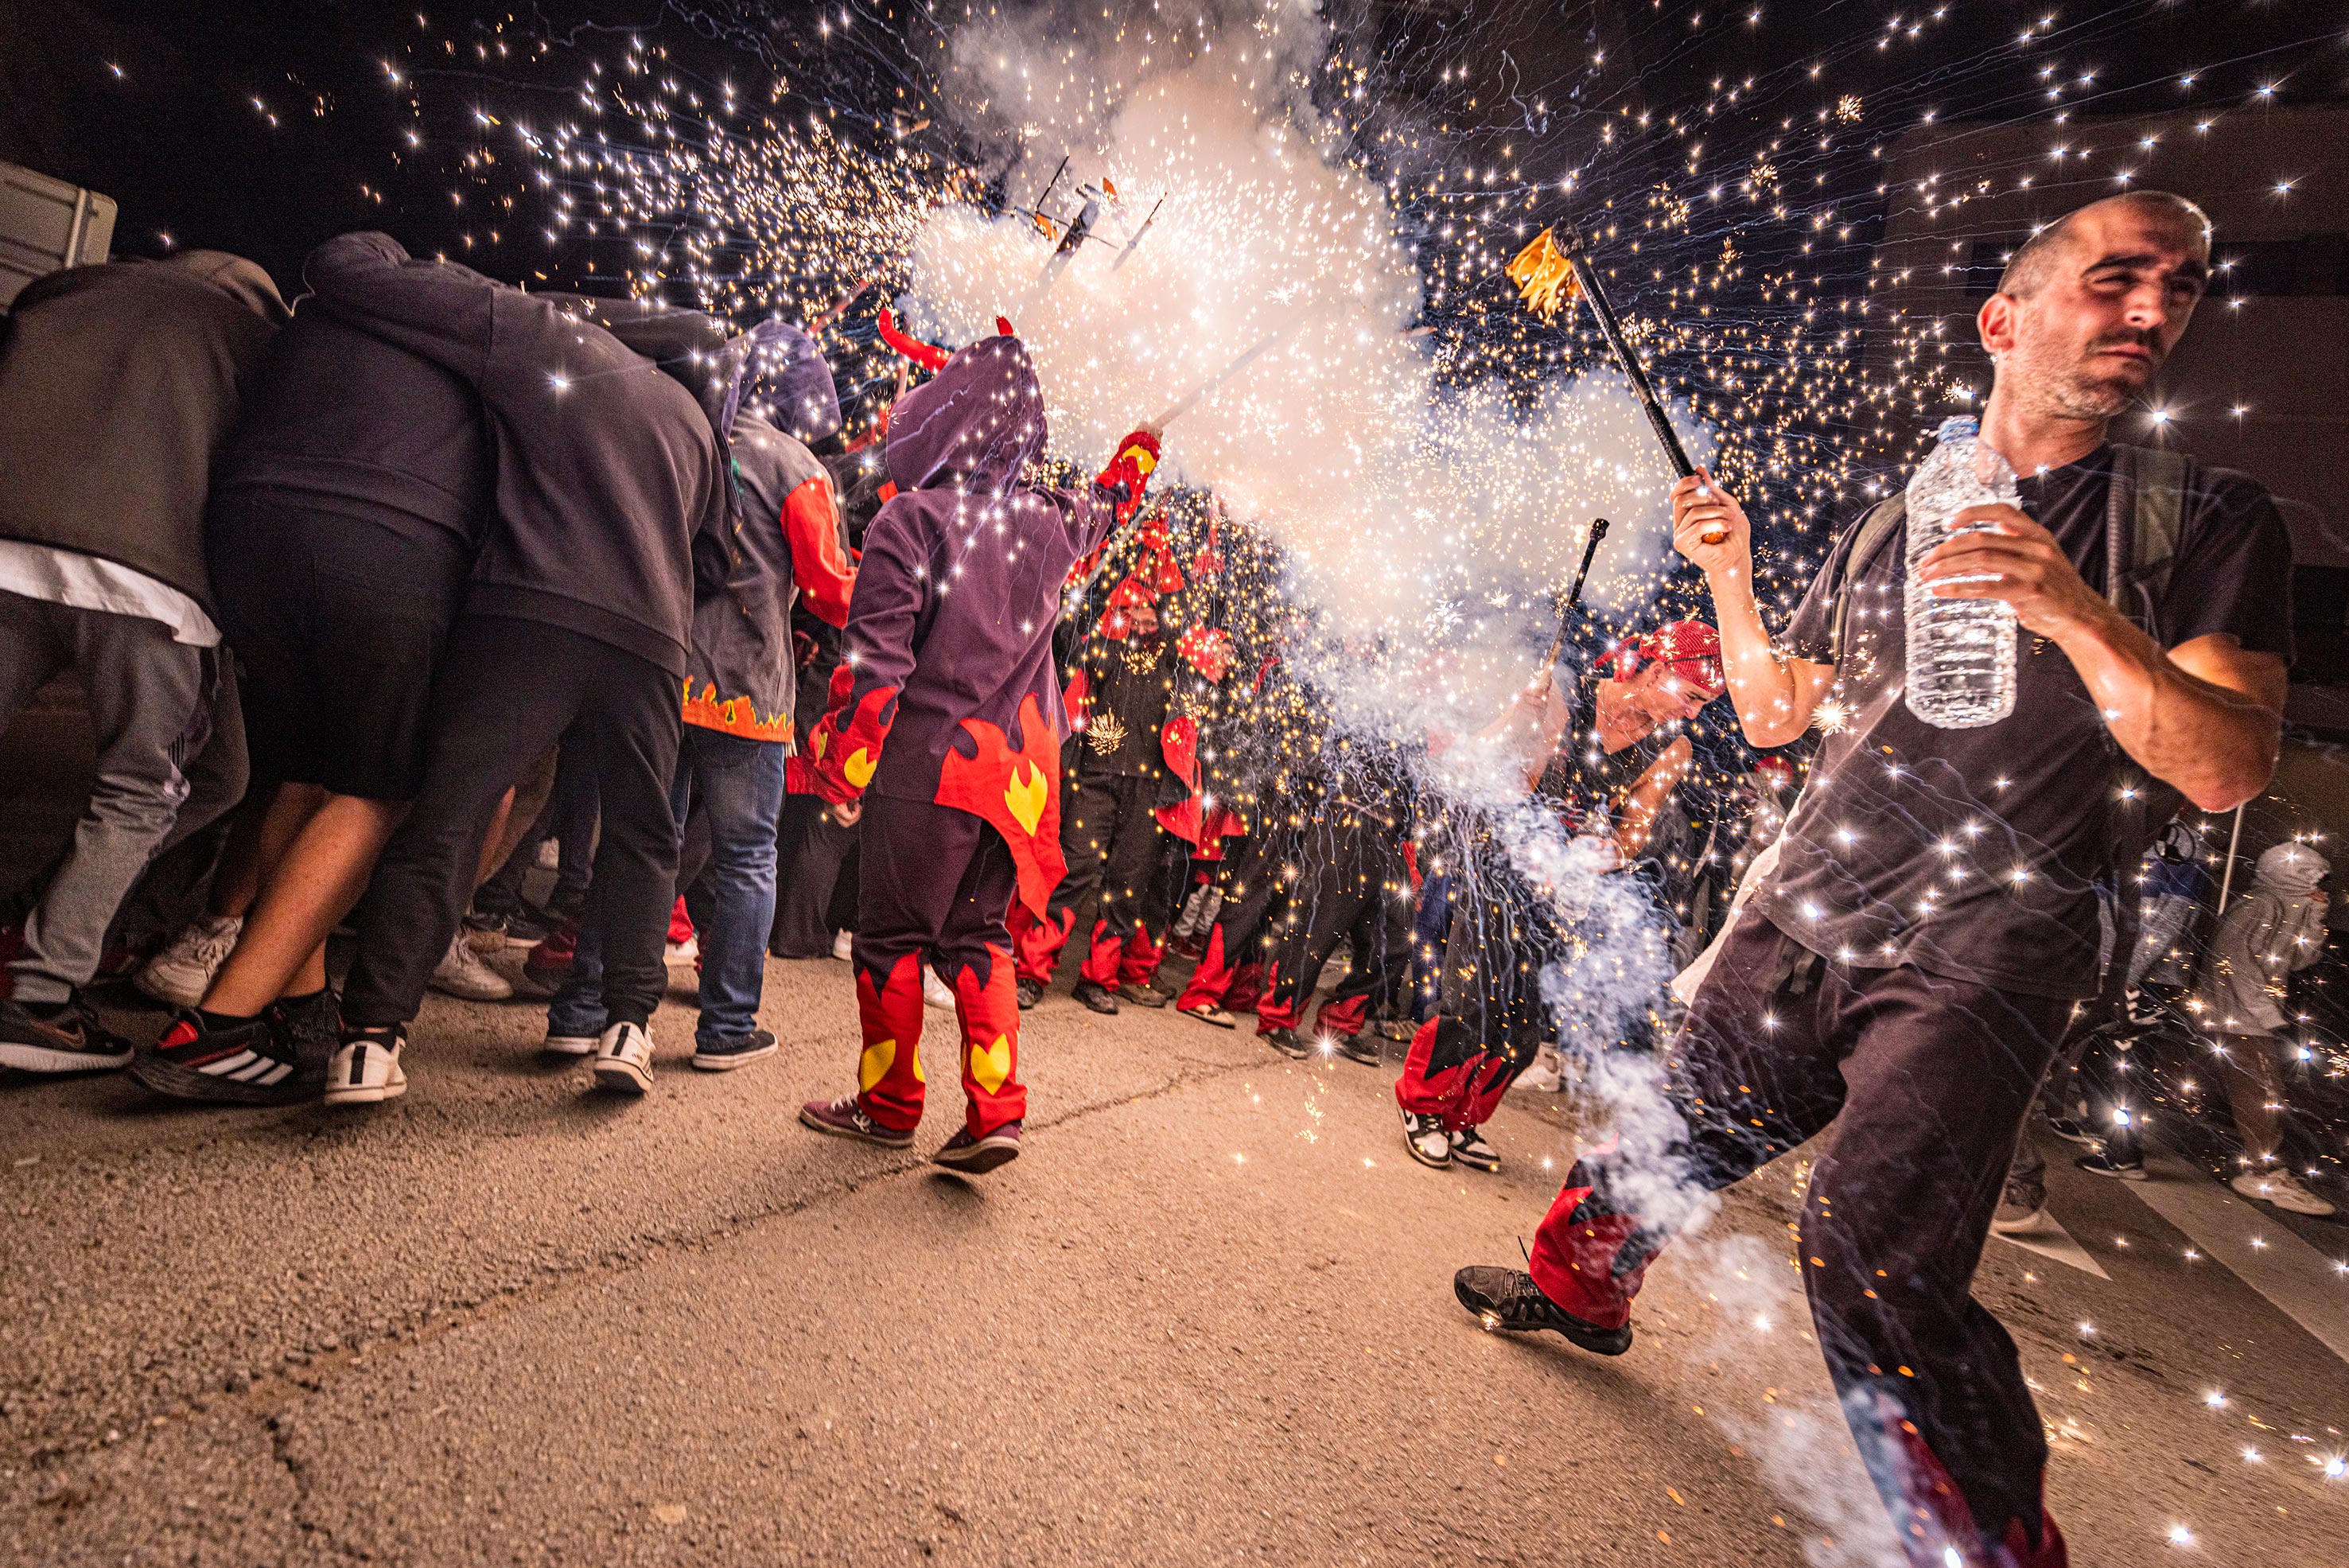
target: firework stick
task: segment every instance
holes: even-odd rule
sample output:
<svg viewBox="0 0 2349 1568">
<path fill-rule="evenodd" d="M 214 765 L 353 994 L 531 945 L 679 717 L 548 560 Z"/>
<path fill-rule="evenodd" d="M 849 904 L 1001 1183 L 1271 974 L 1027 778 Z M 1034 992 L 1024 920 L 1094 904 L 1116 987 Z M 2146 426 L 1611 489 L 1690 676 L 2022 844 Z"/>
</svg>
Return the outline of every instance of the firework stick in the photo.
<svg viewBox="0 0 2349 1568">
<path fill-rule="evenodd" d="M 1593 520 L 1577 573 L 1560 611 L 1560 626 L 1545 665 L 1544 670 L 1554 668 L 1564 651 L 1572 613 L 1578 605 L 1596 552 L 1610 525 L 1609 520 L 1602 517 Z"/>
<path fill-rule="evenodd" d="M 1145 424 L 1147 429 L 1162 432 L 1171 421 L 1188 412 L 1296 329 L 1298 323 L 1293 321 L 1265 336 L 1215 375 L 1196 387 Z"/>
<path fill-rule="evenodd" d="M 1691 477 L 1696 472 L 1670 421 L 1666 412 L 1582 248 L 1578 243 L 1567 251 L 1567 258 L 1574 273 L 1578 290 L 1590 306 L 1592 314 L 1618 364 L 1630 384 L 1677 477 Z M 1708 530 L 1702 537 L 1704 544 L 1720 544 L 1727 535 Z"/>
<path fill-rule="evenodd" d="M 867 277 L 856 284 L 828 308 L 808 323 L 805 328 L 811 336 L 818 337 L 841 317 L 853 304 L 873 286 L 875 279 Z"/>
</svg>

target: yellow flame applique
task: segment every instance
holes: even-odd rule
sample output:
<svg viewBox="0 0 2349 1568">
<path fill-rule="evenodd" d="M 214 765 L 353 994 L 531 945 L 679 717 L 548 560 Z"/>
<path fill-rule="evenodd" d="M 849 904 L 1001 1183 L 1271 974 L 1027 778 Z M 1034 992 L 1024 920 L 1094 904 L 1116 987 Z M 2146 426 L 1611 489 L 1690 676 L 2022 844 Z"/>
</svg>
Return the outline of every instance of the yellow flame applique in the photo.
<svg viewBox="0 0 2349 1568">
<path fill-rule="evenodd" d="M 1004 793 L 1007 807 L 1028 836 L 1034 837 L 1048 797 L 1048 782 L 1040 770 L 1034 763 L 1023 761 L 1016 767 Z"/>
<path fill-rule="evenodd" d="M 898 1044 L 892 1038 L 885 1038 L 864 1047 L 860 1058 L 859 1079 L 861 1091 L 868 1093 L 887 1075 L 895 1062 Z M 917 1083 L 926 1082 L 916 1045 L 910 1059 L 913 1076 Z"/>
<path fill-rule="evenodd" d="M 1011 1074 L 1013 1061 L 1013 1047 L 1007 1034 L 999 1034 L 991 1046 L 981 1046 L 975 1042 L 968 1044 L 970 1072 L 973 1079 L 988 1095 L 996 1094 Z"/>
<path fill-rule="evenodd" d="M 1578 286 L 1567 255 L 1557 244 L 1552 229 L 1546 228 L 1508 264 L 1505 274 L 1517 286 L 1524 303 L 1544 320 L 1553 319 L 1560 308 L 1578 297 Z"/>
<path fill-rule="evenodd" d="M 846 758 L 842 765 L 842 772 L 846 780 L 853 787 L 863 789 L 868 784 L 875 771 L 877 761 L 865 748 L 860 746 Z"/>
<path fill-rule="evenodd" d="M 828 741 L 828 731 L 820 724 L 811 736 L 812 750 L 814 757 L 819 761 L 825 755 Z"/>
</svg>

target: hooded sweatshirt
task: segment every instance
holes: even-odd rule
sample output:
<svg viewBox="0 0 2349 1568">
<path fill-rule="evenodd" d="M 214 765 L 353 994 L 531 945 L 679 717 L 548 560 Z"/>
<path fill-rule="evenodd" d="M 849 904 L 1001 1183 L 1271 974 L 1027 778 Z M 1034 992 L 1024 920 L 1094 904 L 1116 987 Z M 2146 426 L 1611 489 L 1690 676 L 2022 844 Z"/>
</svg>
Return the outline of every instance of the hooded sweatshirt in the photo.
<svg viewBox="0 0 2349 1568">
<path fill-rule="evenodd" d="M 979 815 L 1003 834 L 1014 855 L 1021 898 L 1039 915 L 1065 868 L 1059 847 L 1059 751 L 1069 729 L 1050 650 L 1061 589 L 1073 564 L 1097 548 L 1139 500 L 1146 471 L 1135 465 L 1130 447 L 1083 493 L 1025 483 L 1026 470 L 1043 453 L 1049 435 L 1041 396 L 1025 346 L 1009 334 L 975 341 L 893 406 L 885 458 L 897 491 L 868 528 L 827 712 L 809 742 L 817 794 L 841 803 L 868 788 L 891 798 L 933 802 Z"/>
<path fill-rule="evenodd" d="M 2310 966 L 2322 955 L 2325 939 L 2324 909 L 2310 898 L 2329 868 L 2323 857 L 2302 844 L 2288 843 L 2272 846 L 2260 856 L 2251 889 L 2229 907 L 2209 943 L 2193 989 L 2192 1004 L 2200 1026 L 2214 1033 L 2265 1036 L 2286 1025 L 2287 975 Z"/>
<path fill-rule="evenodd" d="M 451 264 L 415 260 L 383 234 L 352 234 L 321 244 L 305 268 L 317 305 L 346 323 L 442 366 L 471 386 L 482 402 L 495 458 L 495 514 L 476 562 L 466 611 L 556 626 L 626 650 L 683 681 L 691 631 L 696 536 L 722 540 L 728 515 L 725 456 L 710 419 L 687 387 L 555 296 L 528 295 Z"/>
<path fill-rule="evenodd" d="M 75 552 L 129 568 L 191 598 L 210 615 L 213 607 L 203 548 L 202 521 L 211 468 L 286 312 L 274 284 L 256 264 L 223 253 L 194 250 L 159 263 L 122 262 L 72 268 L 36 279 L 17 296 L 0 348 L 0 538 Z"/>
</svg>

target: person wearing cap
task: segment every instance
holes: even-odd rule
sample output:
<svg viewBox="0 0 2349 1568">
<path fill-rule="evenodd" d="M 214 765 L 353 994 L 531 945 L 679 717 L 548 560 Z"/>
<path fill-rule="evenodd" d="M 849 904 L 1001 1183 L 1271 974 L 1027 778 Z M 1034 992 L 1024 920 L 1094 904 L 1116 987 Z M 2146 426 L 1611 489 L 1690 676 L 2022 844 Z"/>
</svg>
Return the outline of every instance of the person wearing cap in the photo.
<svg viewBox="0 0 2349 1568">
<path fill-rule="evenodd" d="M 97 972 L 109 923 L 129 890 L 175 833 L 182 836 L 235 804 L 244 788 L 245 753 L 205 556 L 204 514 L 212 470 L 287 314 L 274 284 L 256 264 L 224 253 L 195 250 L 160 263 L 118 262 L 66 269 L 36 280 L 18 295 L 0 333 L 0 730 L 52 676 L 75 670 L 86 691 L 97 751 L 96 785 L 71 839 L 10 945 L 17 947 L 0 984 L 0 1065 L 37 1074 L 121 1068 L 133 1059 L 130 1045 L 102 1025 L 82 994 Z M 220 788 L 199 792 L 197 765 L 216 729 L 233 755 L 216 776 Z"/>
<path fill-rule="evenodd" d="M 1473 823 L 1463 835 L 1462 855 L 1485 864 L 1454 890 L 1443 946 L 1438 1010 L 1415 1032 L 1395 1089 L 1407 1149 L 1420 1163 L 1440 1168 L 1456 1163 L 1488 1172 L 1499 1169 L 1500 1155 L 1480 1132 L 1510 1085 L 1553 1034 L 1541 989 L 1542 972 L 1566 952 L 1569 936 L 1545 913 L 1545 903 L 1488 846 Z M 1530 783 L 1574 836 L 1602 841 L 1618 866 L 1634 860 L 1645 847 L 1663 805 L 1692 767 L 1692 748 L 1679 728 L 1726 689 L 1715 629 L 1703 622 L 1679 620 L 1621 646 L 1568 694 L 1545 680 L 1495 727 L 1505 730 L 1525 713 L 1542 737 Z"/>
<path fill-rule="evenodd" d="M 2251 888 L 2230 905 L 2209 945 L 2186 1005 L 2210 1043 L 2242 1149 L 2240 1171 L 2230 1184 L 2238 1194 L 2298 1213 L 2320 1217 L 2333 1213 L 2335 1206 L 2302 1185 L 2280 1161 L 2285 1093 L 2280 1059 L 2281 1032 L 2289 1026 L 2287 976 L 2313 965 L 2323 953 L 2331 881 L 2327 861 L 2307 844 L 2290 842 L 2271 846 L 2259 857 Z"/>
</svg>

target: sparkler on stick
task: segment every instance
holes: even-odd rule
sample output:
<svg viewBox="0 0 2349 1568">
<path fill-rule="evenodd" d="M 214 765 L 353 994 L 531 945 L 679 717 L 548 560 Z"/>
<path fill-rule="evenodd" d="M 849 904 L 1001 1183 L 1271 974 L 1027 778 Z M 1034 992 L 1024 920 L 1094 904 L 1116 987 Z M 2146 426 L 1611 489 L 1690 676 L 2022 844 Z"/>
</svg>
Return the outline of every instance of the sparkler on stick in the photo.
<svg viewBox="0 0 2349 1568">
<path fill-rule="evenodd" d="M 1188 412 L 1261 356 L 1295 332 L 1302 320 L 1299 317 L 1265 335 L 1219 371 L 1182 397 L 1146 424 L 1153 431 L 1162 431 L 1172 421 Z"/>
<path fill-rule="evenodd" d="M 1691 477 L 1695 472 L 1639 358 L 1630 343 L 1579 240 L 1570 233 L 1567 245 L 1561 247 L 1547 226 L 1506 267 L 1506 275 L 1518 286 L 1524 303 L 1545 320 L 1554 319 L 1558 310 L 1578 297 L 1587 301 L 1617 363 L 1628 379 L 1677 477 Z M 1720 544 L 1727 535 L 1709 530 L 1702 536 L 1705 544 Z"/>
<path fill-rule="evenodd" d="M 1545 670 L 1554 668 L 1563 653 L 1568 636 L 1573 612 L 1578 606 L 1596 552 L 1610 525 L 1608 518 L 1595 518 L 1590 526 L 1578 570 L 1560 611 L 1559 629 L 1543 667 Z"/>
</svg>

